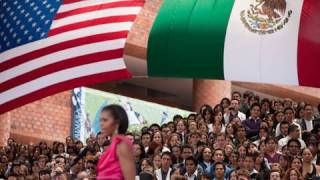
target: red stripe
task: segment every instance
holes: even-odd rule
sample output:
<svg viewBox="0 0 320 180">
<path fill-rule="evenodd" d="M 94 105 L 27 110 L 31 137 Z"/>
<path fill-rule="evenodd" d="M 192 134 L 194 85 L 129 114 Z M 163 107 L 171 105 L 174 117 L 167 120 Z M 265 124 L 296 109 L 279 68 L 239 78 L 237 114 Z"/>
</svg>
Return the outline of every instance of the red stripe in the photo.
<svg viewBox="0 0 320 180">
<path fill-rule="evenodd" d="M 70 16 L 72 16 L 84 13 L 91 12 L 99 10 L 107 9 L 111 8 L 124 7 L 141 6 L 143 6 L 144 2 L 142 1 L 134 1 L 130 0 L 132 1 L 124 1 L 108 3 L 91 6 L 79 8 L 64 12 L 60 13 L 59 13 L 55 16 L 55 20 L 64 18 Z"/>
<path fill-rule="evenodd" d="M 85 55 L 72 58 L 45 66 L 41 68 L 31 71 L 16 77 L 0 84 L 0 92 L 3 92 L 14 87 L 25 83 L 38 78 L 42 76 L 66 69 L 82 65 L 101 61 L 110 60 L 123 57 L 123 48 L 119 49 L 101 52 Z"/>
<path fill-rule="evenodd" d="M 31 102 L 37 100 L 38 100 L 44 97 L 52 95 L 56 93 L 78 87 L 83 86 L 91 85 L 96 83 L 112 81 L 131 78 L 131 74 L 126 70 L 128 69 L 122 69 L 124 70 L 119 70 L 110 72 L 106 72 L 98 74 L 91 75 L 77 78 L 70 80 L 61 82 L 51 86 L 41 89 L 38 90 L 29 94 L 15 99 L 4 104 L 0 104 L 0 114 Z"/>
<path fill-rule="evenodd" d="M 51 46 L 36 50 L 31 52 L 14 58 L 9 60 L 2 63 L 0 63 L 0 72 L 4 72 L 3 71 L 11 68 L 21 64 L 28 61 L 48 54 L 66 49 L 70 48 L 87 44 L 105 41 L 117 39 L 122 38 L 126 38 L 128 33 L 128 31 L 118 31 L 120 32 L 107 33 L 94 35 L 76 39 L 71 40 L 56 44 Z"/>
<path fill-rule="evenodd" d="M 64 4 L 70 4 L 82 1 L 85 1 L 83 0 L 64 0 L 63 3 Z"/>
<path fill-rule="evenodd" d="M 132 22 L 135 20 L 136 16 L 137 15 L 125 15 L 123 16 L 117 16 L 107 17 L 90 20 L 77 23 L 75 23 L 64 26 L 50 30 L 48 36 L 51 36 L 66 32 L 74 30 L 96 25 L 113 23 L 120 22 Z"/>
<path fill-rule="evenodd" d="M 320 65 L 320 0 L 304 0 L 303 8 L 301 15 L 299 35 L 298 44 L 298 70 L 299 84 L 305 86 L 320 87 L 320 79 L 318 73 Z"/>
</svg>

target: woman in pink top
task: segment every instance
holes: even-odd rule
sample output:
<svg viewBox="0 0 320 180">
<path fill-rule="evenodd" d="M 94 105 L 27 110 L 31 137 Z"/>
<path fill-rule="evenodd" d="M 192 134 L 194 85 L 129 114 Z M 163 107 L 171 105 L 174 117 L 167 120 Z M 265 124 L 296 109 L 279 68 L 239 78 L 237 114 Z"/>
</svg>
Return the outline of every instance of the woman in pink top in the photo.
<svg viewBox="0 0 320 180">
<path fill-rule="evenodd" d="M 111 180 L 135 180 L 135 166 L 131 142 L 123 135 L 126 133 L 128 126 L 128 119 L 127 115 L 125 111 L 121 106 L 115 105 L 110 105 L 103 108 L 101 112 L 100 122 L 101 132 L 103 135 L 111 137 L 111 144 L 101 156 L 97 165 L 97 179 L 100 180 L 104 179 Z"/>
</svg>

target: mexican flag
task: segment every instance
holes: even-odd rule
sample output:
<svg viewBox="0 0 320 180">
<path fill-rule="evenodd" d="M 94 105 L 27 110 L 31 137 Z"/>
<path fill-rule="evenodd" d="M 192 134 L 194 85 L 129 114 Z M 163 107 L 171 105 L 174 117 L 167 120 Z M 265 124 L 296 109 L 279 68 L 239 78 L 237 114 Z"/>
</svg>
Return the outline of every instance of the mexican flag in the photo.
<svg viewBox="0 0 320 180">
<path fill-rule="evenodd" d="M 156 77 L 172 77 L 218 79 L 266 83 L 300 85 L 316 87 L 320 87 L 320 0 L 164 0 L 153 26 L 149 37 L 147 54 L 148 62 L 148 75 Z"/>
</svg>

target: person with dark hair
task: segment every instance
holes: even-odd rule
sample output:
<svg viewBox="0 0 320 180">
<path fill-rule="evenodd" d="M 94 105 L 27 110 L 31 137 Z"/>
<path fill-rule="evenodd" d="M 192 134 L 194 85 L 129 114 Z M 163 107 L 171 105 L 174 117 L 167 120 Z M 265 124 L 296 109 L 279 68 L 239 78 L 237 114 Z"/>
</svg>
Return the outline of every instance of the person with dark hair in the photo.
<svg viewBox="0 0 320 180">
<path fill-rule="evenodd" d="M 226 168 L 224 164 L 221 162 L 217 162 L 216 161 L 214 170 L 215 174 L 215 178 L 214 176 L 213 180 L 225 180 L 225 172 Z"/>
<path fill-rule="evenodd" d="M 239 100 L 240 103 L 241 99 L 241 93 L 237 91 L 233 91 L 231 95 L 231 99 L 235 99 Z"/>
<path fill-rule="evenodd" d="M 250 109 L 250 117 L 242 122 L 242 123 L 246 130 L 247 134 L 247 138 L 249 139 L 258 134 L 259 132 L 261 120 L 260 117 L 260 105 L 257 103 L 253 103 Z"/>
<path fill-rule="evenodd" d="M 198 166 L 199 171 L 201 172 L 205 172 L 205 171 L 208 167 L 212 165 L 212 151 L 209 147 L 205 147 L 202 152 L 198 160 L 199 161 Z"/>
<path fill-rule="evenodd" d="M 99 161 L 97 165 L 97 179 L 119 179 L 134 180 L 136 171 L 135 166 L 131 142 L 124 136 L 127 130 L 129 122 L 128 117 L 125 110 L 121 106 L 117 105 L 110 105 L 103 108 L 101 112 L 100 118 L 100 122 L 101 132 L 106 136 L 111 137 L 111 144 L 109 148 L 101 155 Z"/>
<path fill-rule="evenodd" d="M 299 140 L 295 139 L 290 139 L 287 144 L 288 152 L 290 156 L 295 156 L 300 155 L 301 148 L 301 144 Z"/>
<path fill-rule="evenodd" d="M 296 125 L 298 127 L 300 134 L 299 136 L 301 137 L 302 130 L 300 124 L 296 122 L 295 123 L 294 117 L 295 119 L 295 112 L 293 108 L 289 107 L 288 107 L 284 109 L 284 113 L 285 121 L 287 121 L 289 123 L 289 127 L 292 124 Z M 281 133 L 280 128 L 280 124 L 278 124 L 276 128 L 276 132 L 275 136 L 279 136 Z"/>
<path fill-rule="evenodd" d="M 240 101 L 237 99 L 232 99 L 230 103 L 230 106 L 227 112 L 224 113 L 224 119 L 226 123 L 232 122 L 230 121 L 235 117 L 239 117 L 240 120 L 243 121 L 246 119 L 246 115 L 240 111 L 239 112 L 240 108 Z"/>
<path fill-rule="evenodd" d="M 301 127 L 303 133 L 304 132 L 311 132 L 316 125 L 319 124 L 320 124 L 320 119 L 317 119 L 315 116 L 313 106 L 310 104 L 306 104 L 304 107 L 304 117 L 299 123 Z"/>
<path fill-rule="evenodd" d="M 161 128 L 159 124 L 154 123 L 150 125 L 149 129 L 154 133 L 157 131 L 161 131 Z"/>
<path fill-rule="evenodd" d="M 220 104 L 223 108 L 223 110 L 228 108 L 230 105 L 230 99 L 226 97 L 222 98 L 222 100 L 220 102 Z"/>
<path fill-rule="evenodd" d="M 284 180 L 303 180 L 303 178 L 300 172 L 297 170 L 293 168 L 291 168 L 287 170 L 283 179 Z"/>
<path fill-rule="evenodd" d="M 305 179 L 313 179 L 317 177 L 320 177 L 320 166 L 316 165 L 312 163 L 313 157 L 311 150 L 312 149 L 306 148 L 304 150 L 303 148 L 302 155 L 303 160 L 302 169 L 302 174 Z"/>
<path fill-rule="evenodd" d="M 249 140 L 246 137 L 246 131 L 244 126 L 242 125 L 238 125 L 240 126 L 236 126 L 235 131 L 235 137 L 237 138 L 234 138 L 234 142 L 233 142 L 235 146 L 237 146 L 243 144 Z"/>
<path fill-rule="evenodd" d="M 271 103 L 269 99 L 267 98 L 263 98 L 261 101 L 261 117 L 265 117 L 269 114 L 271 113 Z"/>
<path fill-rule="evenodd" d="M 151 141 L 151 136 L 152 136 L 147 130 L 146 132 L 142 132 L 141 137 L 141 142 L 144 147 L 145 152 L 149 151 L 148 150 L 149 145 Z"/>
<path fill-rule="evenodd" d="M 172 162 L 172 157 L 170 152 L 164 152 L 163 154 L 162 152 L 161 159 L 161 168 L 157 170 L 155 170 L 155 173 L 157 180 L 170 180 L 170 174 L 172 170 L 170 166 L 171 166 Z"/>
<path fill-rule="evenodd" d="M 278 141 L 283 138 L 287 136 L 288 134 L 289 122 L 285 121 L 281 121 L 283 122 L 280 122 L 280 127 L 279 125 L 280 129 L 279 127 L 280 131 L 280 135 L 276 136 L 276 140 Z"/>
<path fill-rule="evenodd" d="M 196 159 L 192 156 L 191 156 L 185 159 L 185 165 L 186 171 L 184 175 L 186 176 L 188 180 L 195 180 L 197 179 L 199 174 L 198 175 L 197 164 L 198 164 Z"/>
<path fill-rule="evenodd" d="M 133 154 L 135 159 L 136 171 L 138 175 L 139 172 L 139 166 L 138 166 L 141 160 L 146 157 L 146 152 L 145 154 L 144 148 L 142 144 L 138 142 L 134 142 L 132 146 L 134 148 L 132 148 L 133 150 Z"/>
<path fill-rule="evenodd" d="M 281 150 L 283 146 L 287 145 L 289 140 L 294 139 L 295 139 L 300 142 L 301 148 L 305 148 L 306 146 L 305 142 L 300 138 L 299 139 L 300 133 L 298 126 L 297 126 L 293 124 L 291 124 L 288 129 L 288 136 L 285 136 L 287 137 L 281 139 L 278 141 L 279 149 Z"/>
<path fill-rule="evenodd" d="M 255 166 L 256 154 L 252 153 L 248 153 L 245 157 L 244 164 L 245 169 L 249 171 L 249 176 L 250 174 L 251 179 L 255 179 L 257 177 L 258 171 L 255 169 L 254 168 Z"/>
<path fill-rule="evenodd" d="M 204 118 L 205 123 L 208 124 L 208 125 L 213 123 L 214 119 L 214 113 L 211 107 L 208 107 L 202 110 L 202 115 L 201 113 L 203 120 Z"/>
<path fill-rule="evenodd" d="M 97 133 L 96 140 L 96 142 L 97 142 L 99 146 L 100 152 L 103 152 L 103 145 L 104 143 L 107 139 L 107 137 L 103 135 L 101 132 Z"/>
<path fill-rule="evenodd" d="M 223 162 L 225 158 L 224 151 L 221 149 L 215 149 L 213 153 L 213 160 L 214 164 L 210 166 L 206 169 L 206 171 L 212 178 L 215 177 L 215 167 L 216 163 L 223 163 Z M 225 168 L 224 175 L 226 178 L 229 174 L 231 170 L 230 168 L 226 167 Z"/>
<path fill-rule="evenodd" d="M 278 148 L 278 144 L 276 140 L 276 139 L 271 136 L 268 136 L 266 140 L 266 146 L 267 144 L 266 148 L 265 157 L 267 160 L 269 164 L 278 163 L 279 163 L 280 157 L 282 155 L 277 152 Z"/>
</svg>

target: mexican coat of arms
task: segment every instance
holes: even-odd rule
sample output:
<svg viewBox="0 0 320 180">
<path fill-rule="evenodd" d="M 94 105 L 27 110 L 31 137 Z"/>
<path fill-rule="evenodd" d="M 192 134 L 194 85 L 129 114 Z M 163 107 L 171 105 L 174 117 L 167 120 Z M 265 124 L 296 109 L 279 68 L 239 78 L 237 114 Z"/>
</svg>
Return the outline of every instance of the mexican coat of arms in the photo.
<svg viewBox="0 0 320 180">
<path fill-rule="evenodd" d="M 257 33 L 261 35 L 274 33 L 280 30 L 288 23 L 290 18 L 292 14 L 292 10 L 287 9 L 287 5 L 286 0 L 254 0 L 250 5 L 247 10 L 242 10 L 240 14 L 241 16 L 241 20 L 247 29 L 254 33 Z"/>
</svg>

